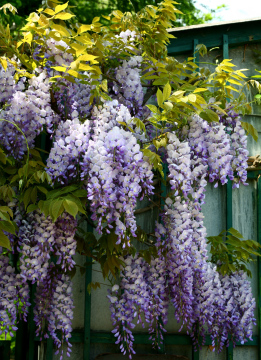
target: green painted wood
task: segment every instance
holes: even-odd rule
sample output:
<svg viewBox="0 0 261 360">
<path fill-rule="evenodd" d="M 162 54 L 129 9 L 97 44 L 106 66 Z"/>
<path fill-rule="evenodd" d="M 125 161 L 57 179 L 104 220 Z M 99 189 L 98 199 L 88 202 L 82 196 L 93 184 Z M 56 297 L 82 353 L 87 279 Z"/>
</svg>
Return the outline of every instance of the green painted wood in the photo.
<svg viewBox="0 0 261 360">
<path fill-rule="evenodd" d="M 46 357 L 45 355 L 46 360 L 52 360 L 53 356 L 53 340 L 50 336 L 47 340 L 46 351 Z"/>
<path fill-rule="evenodd" d="M 230 180 L 229 179 L 226 188 L 226 202 L 227 206 L 226 223 L 226 228 L 228 229 L 232 227 L 232 181 Z"/>
<path fill-rule="evenodd" d="M 247 174 L 247 178 L 250 179 L 257 179 L 260 174 L 261 176 L 261 170 L 256 170 L 254 171 L 249 171 Z"/>
<path fill-rule="evenodd" d="M 15 360 L 24 360 L 24 352 L 23 352 L 20 350 L 24 348 L 24 344 L 28 344 L 28 327 L 27 323 L 21 320 L 18 325 L 18 329 L 16 332 L 15 352 Z"/>
<path fill-rule="evenodd" d="M 89 283 L 91 283 L 92 279 L 92 266 L 90 265 L 86 265 L 85 284 L 85 301 L 84 322 L 84 339 L 83 356 L 83 360 L 89 360 L 90 358 L 90 354 L 91 334 L 91 328 L 90 330 L 91 322 L 91 295 L 88 291 L 87 288 Z M 86 260 L 87 264 L 92 261 L 92 259 L 86 256 Z M 87 230 L 91 232 L 93 230 L 88 224 L 88 226 Z"/>
<path fill-rule="evenodd" d="M 171 39 L 168 48 L 168 54 L 172 56 L 180 54 L 193 53 L 193 43 L 191 39 L 197 38 L 200 45 L 202 42 L 208 48 L 219 47 L 223 47 L 223 34 L 228 35 L 230 48 L 231 47 L 259 42 L 261 41 L 261 19 L 254 21 L 254 20 L 236 23 L 224 24 L 218 26 L 209 24 L 208 26 L 198 27 L 194 26 L 190 28 L 184 28 L 174 29 L 171 32 L 177 39 Z M 242 26 L 244 27 L 244 31 L 242 31 Z"/>
<path fill-rule="evenodd" d="M 227 360 L 233 360 L 233 345 L 231 341 L 230 343 L 226 350 L 227 356 Z"/>
<path fill-rule="evenodd" d="M 33 319 L 34 318 L 33 309 L 35 305 L 34 299 L 35 297 L 36 288 L 36 284 L 34 284 L 31 286 L 30 293 L 30 303 L 32 304 L 30 307 L 28 319 L 29 341 L 29 346 L 27 356 L 27 360 L 34 360 L 35 348 L 35 343 L 34 339 L 35 335 L 35 323 Z M 20 349 L 20 353 L 24 347 L 23 345 Z M 22 358 L 24 359 L 24 355 Z"/>
<path fill-rule="evenodd" d="M 192 339 L 187 334 L 166 333 L 164 336 L 164 340 L 166 345 L 192 345 Z M 111 332 L 107 332 L 91 331 L 90 335 L 91 343 L 104 343 L 111 344 L 115 343 L 115 337 Z M 151 344 L 151 340 L 149 340 L 150 335 L 145 333 L 134 334 L 135 343 L 140 344 Z M 75 343 L 83 343 L 84 339 L 84 332 L 75 330 L 72 335 L 70 342 Z M 258 336 L 253 336 L 253 341 L 248 341 L 244 344 L 238 343 L 235 345 L 240 346 L 258 346 Z M 212 340 L 208 334 L 206 337 L 205 345 L 212 345 Z"/>
<path fill-rule="evenodd" d="M 229 48 L 228 35 L 224 34 L 223 37 L 223 59 L 228 59 L 229 57 Z"/>
<path fill-rule="evenodd" d="M 199 350 L 197 351 L 193 351 L 192 354 L 192 360 L 199 360 L 200 356 L 200 354 Z"/>
<path fill-rule="evenodd" d="M 0 359 L 3 360 L 10 360 L 10 355 L 11 341 L 9 340 L 5 340 L 7 341 L 0 341 Z"/>
<path fill-rule="evenodd" d="M 259 347 L 258 355 L 258 359 L 261 360 L 261 260 L 259 256 L 258 261 L 258 333 L 259 331 L 258 340 L 258 349 Z M 257 240 L 261 245 L 261 177 L 260 175 L 257 181 Z"/>
<path fill-rule="evenodd" d="M 167 186 L 166 188 L 167 180 L 167 176 L 168 166 L 167 164 L 163 164 L 164 182 L 161 182 L 161 211 L 165 210 L 164 209 L 164 207 L 165 199 L 167 195 Z M 158 349 L 158 353 L 160 354 L 164 354 L 165 352 L 165 338 L 164 336 L 163 342 L 159 348 Z M 159 336 L 158 338 L 158 342 L 159 344 L 161 340 Z M 150 343 L 151 345 L 151 340 Z"/>
<path fill-rule="evenodd" d="M 227 197 L 226 201 L 227 205 L 226 214 L 226 226 L 227 230 L 232 227 L 233 222 L 232 221 L 232 181 L 230 180 L 229 179 L 227 185 L 226 189 L 227 191 L 226 193 Z M 227 360 L 233 360 L 233 346 L 231 342 L 230 342 L 229 346 L 226 348 Z"/>
<path fill-rule="evenodd" d="M 199 52 L 197 51 L 196 50 L 197 45 L 199 44 L 198 39 L 193 39 L 193 54 L 194 60 L 193 60 L 197 65 L 199 62 Z"/>
</svg>

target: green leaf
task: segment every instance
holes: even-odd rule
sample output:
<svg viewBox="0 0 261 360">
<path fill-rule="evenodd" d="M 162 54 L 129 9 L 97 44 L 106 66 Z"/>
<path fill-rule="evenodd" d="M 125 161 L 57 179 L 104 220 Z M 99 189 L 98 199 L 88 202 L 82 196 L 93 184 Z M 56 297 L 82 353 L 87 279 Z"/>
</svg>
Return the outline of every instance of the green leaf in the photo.
<svg viewBox="0 0 261 360">
<path fill-rule="evenodd" d="M 154 105 L 148 104 L 150 105 L 146 105 L 146 107 L 150 108 L 148 109 L 150 110 L 154 113 L 158 113 L 158 108 Z"/>
<path fill-rule="evenodd" d="M 61 5 L 57 5 L 55 8 L 55 14 L 56 14 L 61 11 L 65 10 L 68 6 L 68 2 L 66 3 Z"/>
<path fill-rule="evenodd" d="M 63 199 L 63 204 L 65 211 L 71 215 L 75 218 L 78 213 L 78 207 L 76 203 L 70 200 L 66 199 L 64 201 Z"/>
<path fill-rule="evenodd" d="M 243 239 L 243 235 L 237 230 L 233 228 L 229 228 L 228 230 L 228 234 L 229 233 L 234 236 L 240 239 Z"/>
<path fill-rule="evenodd" d="M 36 186 L 32 189 L 31 194 L 31 201 L 34 205 L 37 199 L 37 187 Z"/>
<path fill-rule="evenodd" d="M 73 195 L 80 198 L 81 197 L 87 198 L 87 191 L 83 189 L 77 189 L 76 191 L 72 192 L 72 196 Z"/>
<path fill-rule="evenodd" d="M 169 83 L 168 83 L 164 86 L 163 93 L 163 102 L 167 100 L 168 100 L 169 97 L 171 93 L 171 87 Z"/>
<path fill-rule="evenodd" d="M 8 238 L 3 232 L 4 231 L 0 230 L 0 246 L 8 249 L 11 250 L 10 242 Z"/>
<path fill-rule="evenodd" d="M 162 161 L 161 157 L 150 150 L 148 149 L 143 149 L 142 151 L 144 155 L 144 156 L 148 157 L 149 162 L 154 166 L 154 169 L 159 171 L 162 177 L 164 177 L 164 175 L 162 167 Z"/>
<path fill-rule="evenodd" d="M 28 188 L 25 192 L 23 196 L 23 200 L 25 208 L 26 209 L 30 201 L 31 197 L 32 188 L 30 188 L 32 187 Z"/>
<path fill-rule="evenodd" d="M 219 122 L 219 116 L 213 111 L 209 109 L 205 109 L 207 110 L 202 111 L 199 115 L 201 118 L 209 122 Z"/>
<path fill-rule="evenodd" d="M 3 220 L 1 221 L 0 222 L 0 229 L 4 231 L 8 232 L 12 234 L 15 234 L 15 228 L 14 224 L 10 221 L 7 221 Z"/>
<path fill-rule="evenodd" d="M 132 120 L 137 127 L 144 132 L 146 132 L 145 124 L 138 118 L 132 118 Z"/>
<path fill-rule="evenodd" d="M 0 212 L 4 213 L 8 213 L 12 218 L 13 216 L 13 212 L 10 207 L 6 206 L 0 206 Z"/>
<path fill-rule="evenodd" d="M 255 141 L 259 140 L 258 139 L 258 133 L 256 129 L 250 124 L 246 122 L 242 121 L 241 120 L 241 125 L 243 129 L 245 129 L 246 132 L 252 136 Z"/>
<path fill-rule="evenodd" d="M 27 213 L 35 211 L 37 208 L 38 210 L 38 206 L 35 204 L 30 204 L 27 208 Z"/>
<path fill-rule="evenodd" d="M 9 3 L 8 3 L 4 5 L 0 8 L 0 10 L 3 10 L 4 14 L 7 15 L 6 11 L 7 9 L 14 15 L 18 12 L 16 8 L 12 5 Z"/>
<path fill-rule="evenodd" d="M 51 203 L 50 212 L 50 213 L 54 222 L 57 220 L 57 219 L 62 213 L 64 209 L 63 202 L 65 200 L 55 200 Z"/>
<path fill-rule="evenodd" d="M 68 13 L 60 13 L 54 16 L 55 19 L 68 20 L 75 16 L 75 15 Z"/>
<path fill-rule="evenodd" d="M 47 199 L 53 199 L 61 196 L 62 195 L 78 190 L 79 186 L 80 185 L 70 185 L 65 187 L 53 190 L 48 192 L 47 197 Z"/>
<path fill-rule="evenodd" d="M 158 88 L 156 96 L 157 96 L 157 101 L 159 106 L 161 106 L 163 103 L 163 95 L 162 91 Z"/>
</svg>

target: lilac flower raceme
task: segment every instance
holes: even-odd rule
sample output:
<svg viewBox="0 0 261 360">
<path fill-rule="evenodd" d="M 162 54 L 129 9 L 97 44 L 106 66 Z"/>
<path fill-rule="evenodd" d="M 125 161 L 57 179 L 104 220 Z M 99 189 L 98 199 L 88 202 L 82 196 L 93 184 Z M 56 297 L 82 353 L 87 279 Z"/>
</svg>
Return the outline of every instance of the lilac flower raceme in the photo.
<svg viewBox="0 0 261 360">
<path fill-rule="evenodd" d="M 28 215 L 26 220 L 22 220 L 22 225 L 19 230 L 18 237 L 19 250 L 21 254 L 20 261 L 21 276 L 24 281 L 30 280 L 34 283 L 42 280 L 47 276 L 51 254 L 54 250 L 56 228 L 50 217 L 45 218 L 44 214 L 36 212 L 28 214 Z"/>
<path fill-rule="evenodd" d="M 142 105 L 143 103 L 144 94 L 140 79 L 141 75 L 141 64 L 143 60 L 141 56 L 134 56 L 128 60 L 124 60 L 121 66 L 115 69 L 115 77 L 117 81 L 113 85 L 113 90 L 119 102 L 127 106 L 131 114 L 138 117 L 142 115 L 143 107 Z"/>
<path fill-rule="evenodd" d="M 75 254 L 77 244 L 75 238 L 75 234 L 77 225 L 77 221 L 70 215 L 64 212 L 57 220 L 55 224 L 54 254 L 58 257 L 56 264 L 60 264 L 61 268 L 64 272 L 72 270 L 76 262 L 72 259 Z"/>
<path fill-rule="evenodd" d="M 2 254 L 2 248 L 0 248 L 0 315 L 0 323 L 1 321 L 0 335 L 3 333 L 13 336 L 13 331 L 17 330 L 16 323 L 17 325 L 17 318 L 18 314 L 23 316 L 25 322 L 27 317 L 28 311 L 28 306 L 30 306 L 29 299 L 29 288 L 27 284 L 23 284 L 22 279 L 20 275 L 15 273 L 15 269 L 9 265 L 9 257 Z"/>
<path fill-rule="evenodd" d="M 72 292 L 72 284 L 69 276 L 59 273 L 52 262 L 49 268 L 47 276 L 37 286 L 34 311 L 34 320 L 36 324 L 36 335 L 41 337 L 40 339 L 49 337 L 47 331 L 49 331 L 52 338 L 57 349 L 56 354 L 57 354 L 61 351 L 60 359 L 63 360 L 63 349 L 62 345 L 65 341 L 67 344 L 67 356 L 70 356 L 71 348 L 70 340 L 72 329 L 73 307 Z M 59 330 L 62 334 L 61 339 L 58 336 Z M 44 327 L 45 320 L 47 321 L 47 328 Z"/>
<path fill-rule="evenodd" d="M 109 225 L 115 222 L 116 226 L 115 232 L 118 236 L 118 244 L 123 240 L 123 246 L 131 244 L 129 234 L 136 237 L 136 223 L 134 215 L 134 211 L 137 199 L 141 197 L 144 193 L 152 194 L 152 180 L 153 174 L 151 170 L 152 167 L 144 159 L 142 153 L 136 139 L 131 133 L 126 131 L 119 127 L 117 121 L 119 116 L 123 116 L 118 111 L 118 103 L 114 101 L 108 104 L 97 114 L 93 129 L 94 133 L 90 142 L 88 151 L 84 158 L 83 163 L 89 166 L 89 170 L 88 174 L 89 180 L 87 184 L 88 198 L 91 201 L 92 219 L 98 222 L 97 230 L 101 232 L 103 221 Z M 128 117 L 130 116 L 127 110 L 126 112 Z M 121 104 L 119 110 L 123 109 Z M 126 235 L 126 230 L 130 232 Z"/>
<path fill-rule="evenodd" d="M 8 62 L 7 68 L 5 71 L 1 64 L 0 67 L 0 104 L 3 103 L 3 104 L 9 102 L 13 95 L 16 91 L 23 91 L 24 89 L 24 82 L 25 78 L 20 79 L 16 84 L 16 82 L 14 78 L 15 70 L 14 66 L 9 63 Z"/>
<path fill-rule="evenodd" d="M 27 140 L 29 148 L 33 148 L 36 136 L 43 130 L 43 125 L 46 125 L 47 128 L 51 133 L 53 124 L 57 121 L 57 117 L 51 108 L 50 86 L 46 77 L 46 73 L 42 72 L 39 76 L 36 76 L 29 80 L 29 88 L 25 91 L 15 91 L 9 101 L 9 106 L 1 112 L 1 118 L 9 121 L 0 121 L 0 142 L 5 149 L 13 156 L 20 161 L 27 151 L 26 142 L 22 134 L 13 124 L 17 125 L 23 132 Z"/>
<path fill-rule="evenodd" d="M 119 292 L 119 286 L 115 285 L 109 293 L 108 297 L 110 302 L 111 315 L 114 327 L 113 333 L 117 339 L 115 344 L 120 344 L 120 349 L 123 354 L 129 353 L 129 357 L 131 360 L 131 354 L 135 354 L 133 347 L 134 338 L 132 332 L 136 324 L 141 323 L 144 328 L 144 319 L 149 325 L 149 331 L 151 334 L 151 338 L 154 344 L 160 346 L 163 338 L 161 333 L 165 331 L 163 324 L 166 324 L 167 316 L 168 298 L 164 275 L 164 270 L 160 259 L 152 259 L 151 264 L 146 263 L 144 259 L 137 254 L 133 257 L 129 256 L 123 260 L 126 266 L 121 268 L 121 285 L 120 283 L 121 292 Z"/>
<path fill-rule="evenodd" d="M 51 177 L 53 181 L 55 180 L 65 185 L 70 180 L 77 177 L 80 177 L 81 172 L 80 168 L 80 164 L 88 149 L 90 134 L 90 121 L 86 120 L 84 123 L 80 123 L 78 116 L 78 112 L 75 110 L 72 114 L 72 120 L 68 120 L 60 123 L 55 133 L 55 140 L 48 159 L 46 171 Z"/>
</svg>

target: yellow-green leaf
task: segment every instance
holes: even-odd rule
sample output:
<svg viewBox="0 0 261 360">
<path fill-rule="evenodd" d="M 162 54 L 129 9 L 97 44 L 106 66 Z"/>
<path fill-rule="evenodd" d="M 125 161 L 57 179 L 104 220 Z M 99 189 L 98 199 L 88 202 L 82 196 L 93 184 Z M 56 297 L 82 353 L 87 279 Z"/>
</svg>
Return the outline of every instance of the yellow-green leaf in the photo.
<svg viewBox="0 0 261 360">
<path fill-rule="evenodd" d="M 66 199 L 64 201 L 63 199 L 63 204 L 65 211 L 71 215 L 75 218 L 78 212 L 78 207 L 76 203 L 70 200 Z"/>
<path fill-rule="evenodd" d="M 69 37 L 70 35 L 69 31 L 63 26 L 55 24 L 52 24 L 51 27 L 57 31 L 62 35 L 66 37 Z"/>
<path fill-rule="evenodd" d="M 204 111 L 199 114 L 200 117 L 205 120 L 209 122 L 219 122 L 219 116 L 213 111 L 209 109 L 205 109 Z"/>
<path fill-rule="evenodd" d="M 83 25 L 79 27 L 77 31 L 77 34 L 80 34 L 87 31 L 91 30 L 91 25 Z"/>
<path fill-rule="evenodd" d="M 190 94 L 189 93 L 188 98 L 189 101 L 194 103 L 194 101 L 195 103 L 197 99 L 196 95 L 192 94 Z"/>
<path fill-rule="evenodd" d="M 60 13 L 54 16 L 55 19 L 68 20 L 75 16 L 74 14 L 66 13 Z"/>
<path fill-rule="evenodd" d="M 241 120 L 241 125 L 243 129 L 245 129 L 246 132 L 252 136 L 255 141 L 259 140 L 258 139 L 258 133 L 256 129 L 250 124 L 246 122 L 242 121 Z"/>
<path fill-rule="evenodd" d="M 60 66 L 56 66 L 54 67 L 50 67 L 53 69 L 57 71 L 64 72 L 68 69 L 65 67 Z"/>
<path fill-rule="evenodd" d="M 43 12 L 48 14 L 49 15 L 53 16 L 55 13 L 52 9 L 48 8 L 43 11 Z"/>
<path fill-rule="evenodd" d="M 161 106 L 163 102 L 163 95 L 162 91 L 158 88 L 156 96 L 157 96 L 157 101 L 159 106 Z"/>
<path fill-rule="evenodd" d="M 169 97 L 171 93 L 171 87 L 169 83 L 168 83 L 164 86 L 163 93 L 163 101 L 166 101 Z"/>
<path fill-rule="evenodd" d="M 6 71 L 7 67 L 7 61 L 3 58 L 1 56 L 0 61 L 0 62 L 5 71 Z"/>
<path fill-rule="evenodd" d="M 10 242 L 8 238 L 3 232 L 4 231 L 0 230 L 0 246 L 8 249 L 11 250 Z"/>
<path fill-rule="evenodd" d="M 55 8 L 55 14 L 56 14 L 61 11 L 66 9 L 68 6 L 68 2 L 66 3 L 61 5 L 57 5 Z"/>
</svg>

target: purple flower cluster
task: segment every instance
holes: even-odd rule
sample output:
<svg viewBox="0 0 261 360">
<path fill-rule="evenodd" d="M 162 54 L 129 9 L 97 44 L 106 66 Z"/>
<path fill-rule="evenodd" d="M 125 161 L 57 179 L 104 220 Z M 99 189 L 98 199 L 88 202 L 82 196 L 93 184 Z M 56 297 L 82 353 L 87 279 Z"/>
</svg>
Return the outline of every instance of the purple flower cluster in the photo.
<svg viewBox="0 0 261 360">
<path fill-rule="evenodd" d="M 57 355 L 61 349 L 61 354 L 60 359 L 63 360 L 63 350 L 62 346 L 65 340 L 67 344 L 67 356 L 70 356 L 71 349 L 71 345 L 69 342 L 72 330 L 73 308 L 74 308 L 72 298 L 72 284 L 69 276 L 60 273 L 55 266 L 51 263 L 46 277 L 38 286 L 36 292 L 34 312 L 34 320 L 36 324 L 36 335 L 39 336 L 41 341 L 43 335 L 45 339 L 49 337 L 47 331 L 49 331 L 52 338 L 57 349 L 56 353 Z M 57 331 L 60 331 L 62 335 L 60 340 Z M 45 319 L 47 322 L 47 328 L 45 328 Z"/>
<path fill-rule="evenodd" d="M 38 283 L 44 281 L 49 270 L 51 255 L 57 256 L 57 265 L 60 265 L 63 272 L 69 271 L 74 267 L 75 263 L 72 257 L 75 253 L 76 247 L 76 241 L 74 237 L 76 231 L 77 221 L 70 215 L 64 212 L 54 224 L 50 217 L 45 218 L 44 214 L 40 214 L 40 212 L 29 213 L 26 219 L 23 220 L 18 233 L 18 250 L 21 254 L 20 261 L 21 278 L 25 281 L 29 280 L 33 283 L 37 282 Z"/>
<path fill-rule="evenodd" d="M 23 316 L 25 322 L 27 317 L 28 311 L 28 306 L 30 306 L 29 299 L 29 289 L 28 284 L 24 284 L 22 280 L 21 275 L 15 273 L 15 269 L 9 265 L 9 257 L 2 254 L 2 248 L 0 248 L 0 315 L 0 321 L 1 325 L 0 330 L 0 336 L 3 332 L 6 336 L 8 334 L 13 336 L 13 331 L 17 331 L 17 326 L 16 328 L 18 314 Z"/>
<path fill-rule="evenodd" d="M 174 305 L 176 319 L 185 325 L 192 338 L 195 348 L 202 345 L 200 338 L 204 339 L 206 330 L 210 334 L 213 347 L 221 351 L 224 346 L 228 344 L 230 335 L 234 344 L 238 341 L 244 342 L 252 337 L 252 326 L 255 322 L 254 315 L 255 300 L 252 295 L 250 284 L 243 272 L 233 274 L 223 277 L 218 273 L 215 266 L 208 262 L 206 242 L 206 229 L 203 223 L 204 217 L 201 210 L 205 197 L 207 181 L 220 181 L 224 185 L 229 177 L 233 180 L 233 163 L 238 164 L 240 151 L 244 152 L 246 148 L 245 139 L 239 142 L 239 151 L 232 154 L 233 143 L 223 124 L 209 124 L 197 116 L 193 116 L 188 123 L 188 127 L 181 134 L 181 141 L 175 133 L 168 133 L 168 143 L 166 150 L 171 191 L 165 201 L 164 211 L 161 215 L 161 224 L 157 224 L 155 232 L 157 240 L 158 258 L 152 260 L 150 265 L 137 256 L 125 258 L 126 267 L 121 269 L 121 281 L 120 286 L 116 285 L 109 297 L 113 322 L 115 327 L 114 332 L 122 352 L 134 353 L 132 330 L 135 326 L 134 319 L 143 312 L 145 321 L 149 323 L 149 330 L 153 342 L 160 347 L 160 339 L 164 330 L 163 326 L 167 321 L 167 312 L 169 301 Z"/>
<path fill-rule="evenodd" d="M 64 274 L 71 270 L 75 264 L 74 258 L 76 247 L 76 241 L 74 238 L 76 230 L 77 222 L 70 214 L 63 213 L 54 224 L 50 217 L 46 217 L 38 211 L 27 214 L 26 219 L 22 219 L 17 236 L 18 236 L 18 250 L 21 254 L 20 259 L 20 269 L 19 280 L 24 289 L 28 289 L 27 280 L 37 284 L 36 297 L 36 307 L 34 308 L 35 320 L 37 327 L 36 335 L 43 334 L 47 337 L 44 320 L 48 321 L 47 329 L 53 339 L 58 349 L 58 351 L 64 339 L 68 344 L 68 355 L 70 352 L 70 345 L 68 341 L 71 336 L 71 322 L 73 315 L 73 305 L 71 284 L 70 277 Z M 57 331 L 62 331 L 62 342 L 58 337 Z M 50 261 L 52 254 L 56 259 L 56 264 Z"/>
<path fill-rule="evenodd" d="M 13 93 L 12 97 L 8 100 L 9 106 L 1 112 L 1 118 L 2 118 L 8 121 L 0 121 L 0 143 L 9 153 L 17 159 L 21 159 L 27 151 L 26 143 L 23 135 L 13 124 L 17 125 L 23 132 L 27 140 L 29 147 L 33 149 L 35 138 L 43 129 L 43 125 L 47 126 L 48 131 L 52 132 L 52 126 L 58 120 L 51 107 L 50 85 L 46 77 L 46 73 L 42 72 L 39 76 L 36 76 L 29 80 L 29 85 L 28 89 L 24 91 L 18 90 Z"/>
<path fill-rule="evenodd" d="M 29 280 L 33 283 L 42 281 L 47 275 L 51 253 L 55 250 L 53 248 L 55 241 L 55 226 L 50 217 L 45 218 L 44 214 L 36 212 L 28 214 L 27 220 L 22 220 L 22 225 L 19 229 L 18 238 L 18 250 L 21 254 L 20 261 L 21 278 L 25 281 Z"/>
<path fill-rule="evenodd" d="M 54 254 L 58 257 L 57 264 L 60 264 L 63 271 L 64 272 L 72 270 L 75 264 L 73 257 L 75 254 L 77 244 L 75 238 L 75 234 L 77 226 L 77 220 L 67 213 L 63 213 L 57 220 L 55 224 L 55 235 Z"/>
<path fill-rule="evenodd" d="M 163 338 L 162 334 L 165 330 L 163 326 L 167 319 L 168 295 L 165 282 L 164 272 L 164 268 L 160 259 L 152 259 L 151 264 L 146 263 L 137 253 L 134 257 L 128 256 L 123 260 L 126 266 L 121 268 L 121 282 L 120 286 L 114 285 L 108 296 L 110 304 L 111 315 L 114 327 L 113 334 L 117 339 L 115 344 L 120 344 L 121 351 L 124 355 L 128 353 L 131 360 L 131 354 L 135 354 L 133 347 L 134 338 L 132 332 L 136 324 L 133 322 L 141 323 L 144 328 L 144 320 L 149 324 L 149 331 L 151 334 L 151 338 L 154 344 L 160 346 Z"/>
<path fill-rule="evenodd" d="M 113 85 L 113 90 L 116 96 L 118 101 L 128 107 L 131 114 L 138 117 L 142 115 L 143 107 L 142 105 L 143 103 L 144 94 L 141 82 L 141 64 L 143 60 L 141 56 L 134 56 L 128 60 L 124 60 L 121 66 L 115 69 L 115 77 L 117 81 Z"/>
<path fill-rule="evenodd" d="M 114 101 L 101 110 L 96 119 L 94 126 L 94 134 L 92 139 L 89 144 L 89 148 L 83 161 L 88 164 L 89 168 L 88 176 L 89 180 L 87 184 L 88 198 L 91 203 L 92 219 L 98 222 L 97 230 L 102 232 L 103 222 L 106 222 L 108 227 L 112 228 L 111 224 L 115 222 L 116 226 L 115 232 L 118 236 L 118 244 L 123 240 L 123 246 L 129 245 L 130 238 L 127 229 L 135 237 L 136 223 L 134 215 L 134 211 L 137 199 L 143 193 L 152 194 L 152 182 L 153 174 L 151 170 L 152 168 L 147 162 L 143 160 L 143 156 L 136 139 L 131 133 L 124 130 L 118 126 L 119 111 L 117 111 L 118 103 Z M 125 107 L 128 118 L 130 115 Z M 123 105 L 119 107 L 122 109 Z"/>
<path fill-rule="evenodd" d="M 55 133 L 55 140 L 47 161 L 47 173 L 51 176 L 52 180 L 56 180 L 62 184 L 67 184 L 69 180 L 81 175 L 80 163 L 88 148 L 90 136 L 90 121 L 88 120 L 81 124 L 78 118 L 78 113 L 75 109 L 72 114 L 72 120 L 68 120 L 60 123 Z"/>
<path fill-rule="evenodd" d="M 5 71 L 1 64 L 0 67 L 0 103 L 4 103 L 9 102 L 11 98 L 16 91 L 23 91 L 24 89 L 24 78 L 19 80 L 16 84 L 16 82 L 14 78 L 15 73 L 15 69 L 14 66 L 9 63 L 6 70 Z"/>
</svg>

